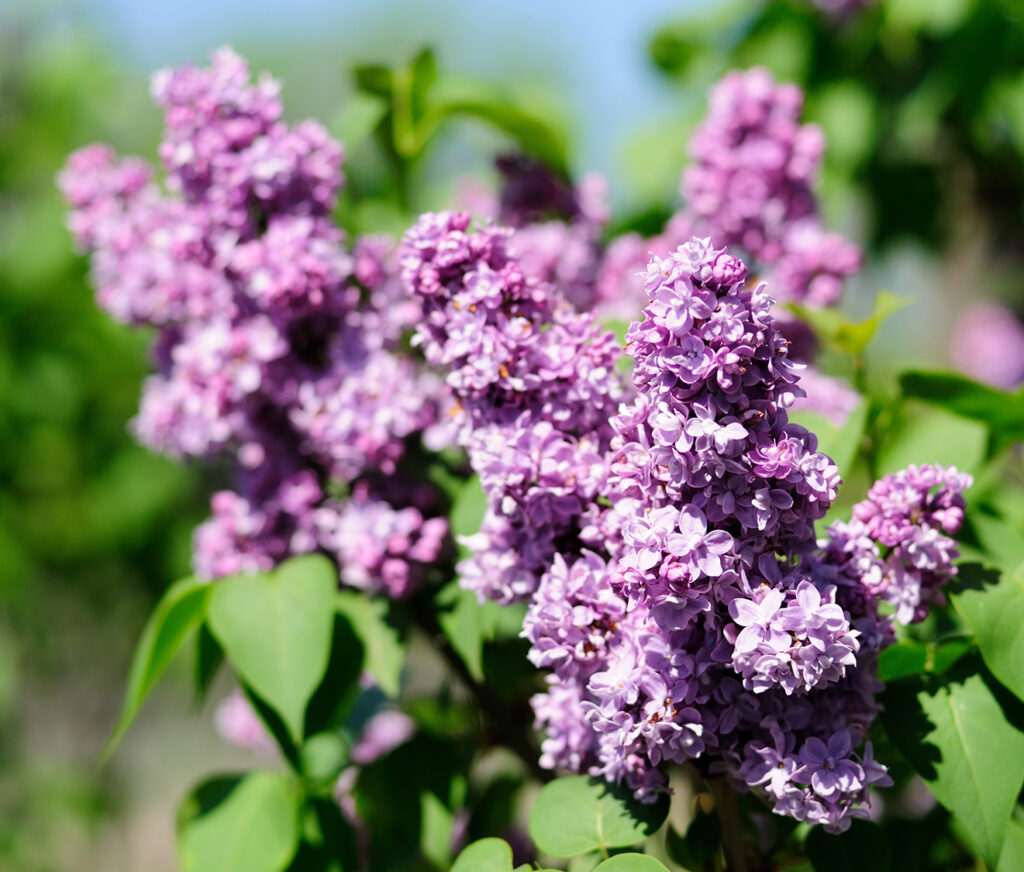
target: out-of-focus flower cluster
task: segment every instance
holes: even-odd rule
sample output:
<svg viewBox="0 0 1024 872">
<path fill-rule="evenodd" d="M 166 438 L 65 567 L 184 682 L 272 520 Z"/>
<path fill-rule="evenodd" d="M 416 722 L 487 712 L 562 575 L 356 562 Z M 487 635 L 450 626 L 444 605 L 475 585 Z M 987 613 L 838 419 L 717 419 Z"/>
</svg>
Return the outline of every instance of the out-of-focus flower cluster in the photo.
<svg viewBox="0 0 1024 872">
<path fill-rule="evenodd" d="M 90 253 L 98 301 L 120 321 L 157 327 L 156 374 L 147 380 L 134 430 L 146 445 L 177 457 L 227 458 L 235 468 L 237 489 L 214 494 L 212 516 L 195 534 L 195 569 L 204 578 L 271 567 L 291 555 L 321 549 L 337 558 L 342 580 L 366 591 L 405 596 L 444 551 L 448 532 L 433 495 L 414 477 L 393 475 L 405 455 L 438 419 L 440 382 L 401 347 L 418 311 L 402 299 L 392 243 L 376 237 L 359 238 L 350 248 L 330 216 L 342 183 L 342 148 L 318 123 L 283 124 L 277 83 L 265 76 L 252 84 L 245 62 L 226 48 L 215 53 L 209 68 L 182 67 L 155 75 L 151 93 L 165 113 L 165 134 L 158 150 L 167 179 L 162 189 L 148 164 L 134 158 L 119 160 L 106 146 L 89 146 L 72 155 L 59 181 L 72 209 L 68 224 L 78 245 Z M 339 488 L 352 496 L 335 498 Z"/>
</svg>

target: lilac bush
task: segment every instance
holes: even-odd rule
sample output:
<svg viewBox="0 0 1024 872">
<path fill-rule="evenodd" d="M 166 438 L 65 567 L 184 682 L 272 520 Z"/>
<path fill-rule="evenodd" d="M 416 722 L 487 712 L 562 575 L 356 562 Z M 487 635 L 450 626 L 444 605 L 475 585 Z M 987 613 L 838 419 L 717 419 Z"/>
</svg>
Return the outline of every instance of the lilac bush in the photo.
<svg viewBox="0 0 1024 872">
<path fill-rule="evenodd" d="M 278 749 L 290 775 L 249 774 L 288 807 L 278 868 L 442 869 L 487 816 L 485 751 L 498 744 L 519 756 L 518 782 L 576 773 L 555 790 L 606 791 L 638 828 L 611 844 L 598 826 L 595 851 L 633 845 L 663 822 L 674 777 L 713 794 L 728 864 L 747 869 L 737 794 L 750 794 L 776 814 L 841 834 L 874 813 L 871 788 L 893 784 L 892 749 L 876 760 L 884 676 L 905 677 L 899 657 L 921 657 L 920 672 L 938 680 L 939 642 L 926 629 L 952 620 L 945 591 L 956 575 L 961 527 L 975 556 L 986 556 L 983 529 L 965 515 L 972 476 L 935 457 L 893 472 L 884 455 L 885 400 L 865 395 L 863 348 L 875 326 L 848 322 L 833 308 L 863 259 L 857 246 L 826 229 L 814 191 L 825 142 L 821 130 L 801 120 L 802 93 L 760 69 L 731 72 L 711 90 L 708 116 L 691 138 L 680 206 L 657 235 L 611 234 L 605 182 L 591 176 L 578 184 L 533 155 L 500 158 L 501 192 L 476 200 L 490 215 L 440 210 L 419 215 L 399 243 L 375 233 L 347 235 L 335 221 L 344 150 L 318 123 L 285 124 L 277 85 L 225 48 L 205 67 L 158 72 L 152 94 L 165 113 L 161 183 L 147 163 L 92 145 L 72 154 L 60 178 L 75 244 L 89 254 L 98 302 L 120 321 L 154 329 L 153 364 L 132 429 L 154 451 L 205 462 L 229 477 L 193 538 L 194 578 L 171 588 L 140 648 L 125 714 L 128 720 L 188 629 L 197 628 L 201 691 L 223 654 L 241 686 L 217 711 L 221 732 L 243 747 Z M 382 103 L 382 136 L 418 74 L 425 101 L 432 80 L 421 57 L 405 74 L 363 73 L 367 92 Z M 961 380 L 953 412 L 986 421 L 993 459 L 1011 398 Z M 409 690 L 433 669 L 404 656 L 413 639 L 435 650 L 445 676 L 433 700 Z M 827 341 L 850 354 L 858 389 L 813 367 L 817 347 Z M 817 412 L 853 446 L 840 462 L 791 412 Z M 182 858 L 210 857 L 203 814 L 182 824 Z M 538 849 L 558 857 L 582 852 L 549 838 L 531 824 Z M 941 405 L 937 377 L 916 375 L 917 396 Z M 848 464 L 863 498 L 839 502 Z M 477 715 L 461 717 L 450 680 L 475 704 Z M 970 627 L 986 663 L 992 658 L 985 627 Z M 963 813 L 939 776 L 936 794 L 955 814 Z M 503 836 L 532 851 L 512 818 Z M 466 527 L 463 503 L 474 497 L 480 516 Z M 621 343 L 607 321 L 629 321 Z"/>
</svg>

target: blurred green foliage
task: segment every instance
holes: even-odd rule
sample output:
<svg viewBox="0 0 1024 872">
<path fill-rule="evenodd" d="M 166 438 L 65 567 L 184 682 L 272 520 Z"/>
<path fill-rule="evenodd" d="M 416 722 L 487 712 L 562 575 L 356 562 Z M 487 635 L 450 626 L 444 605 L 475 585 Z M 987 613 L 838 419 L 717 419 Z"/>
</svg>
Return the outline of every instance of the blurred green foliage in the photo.
<svg viewBox="0 0 1024 872">
<path fill-rule="evenodd" d="M 136 635 L 158 589 L 187 569 L 190 532 L 202 509 L 196 471 L 155 456 L 136 444 L 125 427 L 137 408 L 140 382 L 148 368 L 148 336 L 117 324 L 96 307 L 85 274 L 85 261 L 72 251 L 54 178 L 70 150 L 102 137 L 132 145 L 156 141 L 156 115 L 134 111 L 145 98 L 143 79 L 120 75 L 97 45 L 76 33 L 45 32 L 0 17 L 0 868 L 31 870 L 58 868 L 55 834 L 65 828 L 92 830 L 109 813 L 112 801 L 110 773 L 98 774 L 92 764 L 99 747 L 57 748 L 28 753 L 32 725 L 25 701 L 67 683 L 68 663 L 79 662 L 84 647 L 116 675 L 123 670 L 128 639 Z M 67 766 L 67 757 L 79 758 L 79 766 Z M 101 632 L 106 645 L 95 645 Z"/>
<path fill-rule="evenodd" d="M 1014 0 L 879 0 L 843 19 L 830 18 L 807 0 L 745 1 L 710 5 L 704 13 L 669 24 L 652 37 L 648 53 L 658 69 L 690 90 L 701 80 L 708 84 L 731 67 L 767 66 L 780 79 L 798 82 L 807 92 L 807 116 L 821 125 L 827 138 L 826 176 L 844 196 L 854 190 L 869 206 L 872 242 L 880 246 L 908 237 L 939 248 L 971 222 L 981 222 L 1006 257 L 1024 257 L 1024 5 Z"/>
</svg>

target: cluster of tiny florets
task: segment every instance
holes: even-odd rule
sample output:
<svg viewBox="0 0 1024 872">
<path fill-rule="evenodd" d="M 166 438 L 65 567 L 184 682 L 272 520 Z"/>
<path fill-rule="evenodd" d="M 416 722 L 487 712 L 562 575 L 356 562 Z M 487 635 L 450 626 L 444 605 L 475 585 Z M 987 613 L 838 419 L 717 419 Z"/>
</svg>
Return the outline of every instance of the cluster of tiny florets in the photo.
<svg viewBox="0 0 1024 872">
<path fill-rule="evenodd" d="M 436 424 L 443 390 L 439 379 L 401 349 L 417 312 L 402 296 L 393 244 L 371 236 L 350 247 L 330 216 L 342 183 L 342 147 L 317 123 L 284 124 L 278 84 L 265 76 L 252 84 L 246 62 L 226 48 L 214 54 L 209 68 L 182 67 L 154 76 L 152 96 L 165 112 L 165 133 L 159 149 L 167 184 L 159 187 L 148 164 L 135 158 L 120 160 L 105 146 L 90 146 L 72 155 L 59 181 L 72 208 L 69 224 L 78 246 L 89 252 L 98 301 L 119 320 L 157 327 L 156 373 L 147 380 L 133 430 L 153 449 L 178 457 L 228 458 L 235 466 L 237 490 L 216 493 L 212 516 L 196 533 L 194 563 L 199 576 L 210 578 L 271 567 L 292 554 L 320 549 L 337 558 L 342 579 L 362 589 L 404 595 L 444 551 L 443 518 L 429 516 L 439 508 L 408 487 L 380 489 L 407 451 L 408 443 Z M 340 487 L 354 489 L 352 500 L 329 496 Z M 370 548 L 360 543 L 380 535 L 386 538 Z"/>
</svg>

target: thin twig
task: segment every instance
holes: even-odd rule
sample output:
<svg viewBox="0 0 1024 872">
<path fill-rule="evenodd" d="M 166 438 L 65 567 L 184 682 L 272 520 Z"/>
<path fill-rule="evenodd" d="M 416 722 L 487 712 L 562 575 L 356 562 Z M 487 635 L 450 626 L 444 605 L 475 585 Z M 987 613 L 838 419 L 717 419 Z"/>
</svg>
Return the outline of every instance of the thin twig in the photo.
<svg viewBox="0 0 1024 872">
<path fill-rule="evenodd" d="M 729 785 L 725 778 L 717 777 L 708 780 L 709 787 L 715 799 L 715 809 L 721 825 L 723 848 L 728 872 L 749 872 L 746 845 L 742 830 L 742 825 L 736 793 Z"/>
</svg>

